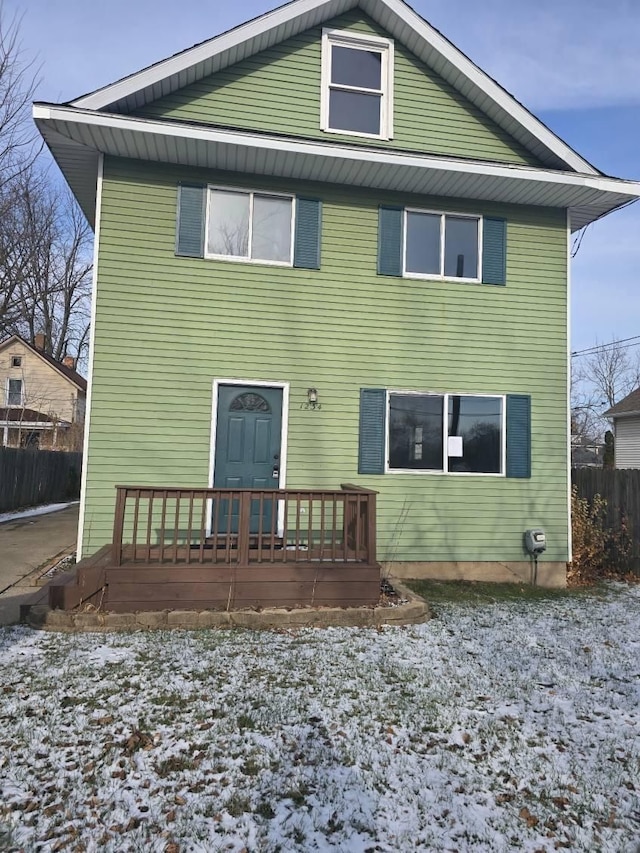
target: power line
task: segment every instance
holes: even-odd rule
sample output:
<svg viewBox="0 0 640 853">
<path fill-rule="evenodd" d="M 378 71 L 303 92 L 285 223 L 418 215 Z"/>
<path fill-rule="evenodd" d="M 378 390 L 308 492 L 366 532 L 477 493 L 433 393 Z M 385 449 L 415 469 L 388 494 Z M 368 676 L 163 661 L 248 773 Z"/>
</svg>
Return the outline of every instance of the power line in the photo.
<svg viewBox="0 0 640 853">
<path fill-rule="evenodd" d="M 571 259 L 575 258 L 580 250 L 584 238 L 588 229 L 593 223 L 592 221 L 579 231 L 573 242 L 571 250 Z M 617 211 L 622 210 L 636 203 L 639 199 L 632 199 L 614 209 Z"/>
<path fill-rule="evenodd" d="M 640 335 L 634 336 L 625 339 L 615 340 L 605 344 L 597 345 L 570 353 L 572 357 L 576 357 L 584 355 L 589 355 L 600 352 L 605 352 L 614 349 L 626 349 L 640 345 Z M 620 346 L 621 344 L 625 344 L 625 346 Z"/>
<path fill-rule="evenodd" d="M 578 253 L 580 249 L 585 235 L 591 223 L 590 223 L 582 229 L 574 241 L 571 251 L 571 259 L 575 258 Z"/>
</svg>

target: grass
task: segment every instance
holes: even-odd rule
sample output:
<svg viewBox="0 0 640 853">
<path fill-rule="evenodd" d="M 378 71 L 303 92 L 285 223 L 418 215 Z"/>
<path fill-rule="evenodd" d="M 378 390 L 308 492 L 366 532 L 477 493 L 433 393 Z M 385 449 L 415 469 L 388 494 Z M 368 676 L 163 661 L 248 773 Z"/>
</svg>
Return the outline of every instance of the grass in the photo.
<svg viewBox="0 0 640 853">
<path fill-rule="evenodd" d="M 603 598 L 612 593 L 611 589 L 601 585 L 586 587 L 554 589 L 519 583 L 506 583 L 422 580 L 415 579 L 403 581 L 406 586 L 433 605 L 444 604 L 459 604 L 480 606 L 502 602 L 523 602 L 552 601 L 572 599 L 583 599 L 590 596 Z"/>
<path fill-rule="evenodd" d="M 412 582 L 440 611 L 440 618 L 403 628 L 302 630 L 278 632 L 219 631 L 57 635 L 12 628 L 0 632 L 0 850 L 99 850 L 109 853 L 196 851 L 307 853 L 332 850 L 457 850 L 478 853 L 509 853 L 513 850 L 617 853 L 634 849 L 640 821 L 639 681 L 640 587 L 620 584 L 576 590 L 533 589 L 525 585 Z"/>
</svg>

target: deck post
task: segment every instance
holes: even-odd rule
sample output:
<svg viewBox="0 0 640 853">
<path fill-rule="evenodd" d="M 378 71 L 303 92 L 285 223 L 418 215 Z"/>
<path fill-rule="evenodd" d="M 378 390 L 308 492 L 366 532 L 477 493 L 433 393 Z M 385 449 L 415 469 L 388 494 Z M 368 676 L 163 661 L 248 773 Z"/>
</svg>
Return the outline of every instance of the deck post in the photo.
<svg viewBox="0 0 640 853">
<path fill-rule="evenodd" d="M 113 542 L 113 559 L 116 566 L 122 566 L 123 537 L 124 519 L 125 513 L 127 488 L 118 486 L 116 488 L 117 492 L 114 519 Z"/>
<path fill-rule="evenodd" d="M 377 495 L 374 491 L 367 495 L 367 561 L 370 565 L 376 563 L 376 509 Z"/>
</svg>

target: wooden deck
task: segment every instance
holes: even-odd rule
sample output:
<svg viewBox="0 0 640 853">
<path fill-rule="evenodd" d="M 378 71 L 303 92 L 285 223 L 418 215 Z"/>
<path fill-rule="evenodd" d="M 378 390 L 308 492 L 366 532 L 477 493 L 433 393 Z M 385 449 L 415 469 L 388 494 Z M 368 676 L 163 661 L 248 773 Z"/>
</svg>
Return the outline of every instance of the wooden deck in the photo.
<svg viewBox="0 0 640 853">
<path fill-rule="evenodd" d="M 117 487 L 113 543 L 78 565 L 75 582 L 51 587 L 50 606 L 72 609 L 88 603 L 103 610 L 119 612 L 173 609 L 189 610 L 311 606 L 359 606 L 376 604 L 380 593 L 380 569 L 375 552 L 376 492 L 345 484 L 336 491 Z"/>
</svg>

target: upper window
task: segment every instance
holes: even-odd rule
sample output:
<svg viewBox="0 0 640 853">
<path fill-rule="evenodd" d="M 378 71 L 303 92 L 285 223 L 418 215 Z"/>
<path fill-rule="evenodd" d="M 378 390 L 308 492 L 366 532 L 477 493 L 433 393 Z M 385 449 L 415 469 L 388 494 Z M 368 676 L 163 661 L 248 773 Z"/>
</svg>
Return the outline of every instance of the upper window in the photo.
<svg viewBox="0 0 640 853">
<path fill-rule="evenodd" d="M 482 240 L 481 235 L 481 218 L 477 217 L 438 213 L 407 209 L 405 213 L 404 275 L 411 276 L 435 278 L 460 279 L 468 281 L 479 281 L 481 267 L 480 248 Z"/>
<path fill-rule="evenodd" d="M 441 394 L 389 393 L 389 436 L 389 470 L 429 471 L 455 473 L 504 474 L 504 398 L 500 396 L 488 396 Z"/>
<path fill-rule="evenodd" d="M 22 357 L 20 356 L 12 356 L 11 361 L 11 367 L 14 368 L 20 368 L 22 364 Z"/>
<path fill-rule="evenodd" d="M 352 32 L 325 30 L 323 34 L 321 126 L 323 130 L 352 135 L 359 135 L 388 139 L 393 135 L 393 44 L 392 40 L 371 36 L 360 36 Z"/>
<path fill-rule="evenodd" d="M 23 384 L 21 379 L 8 379 L 7 388 L 7 407 L 18 407 L 22 406 L 23 400 Z"/>
<path fill-rule="evenodd" d="M 229 189 L 208 188 L 206 239 L 206 256 L 237 260 L 256 261 L 290 266 L 293 262 L 293 197 Z"/>
</svg>

